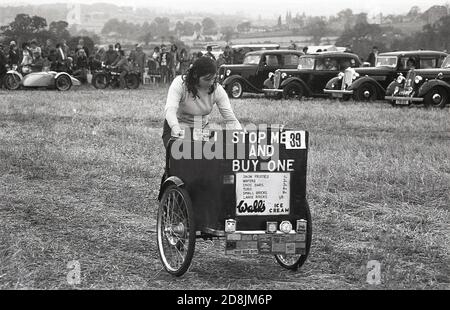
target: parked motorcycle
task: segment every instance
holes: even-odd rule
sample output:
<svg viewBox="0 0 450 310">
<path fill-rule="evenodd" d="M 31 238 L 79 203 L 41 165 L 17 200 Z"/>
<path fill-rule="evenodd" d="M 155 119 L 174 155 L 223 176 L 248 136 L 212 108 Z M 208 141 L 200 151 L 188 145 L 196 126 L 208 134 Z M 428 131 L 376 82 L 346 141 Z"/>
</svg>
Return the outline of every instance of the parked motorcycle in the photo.
<svg viewBox="0 0 450 310">
<path fill-rule="evenodd" d="M 95 71 L 92 77 L 92 84 L 95 88 L 100 89 L 105 89 L 106 87 L 119 88 L 120 86 L 120 71 L 110 65 L 106 65 L 102 64 L 101 70 Z M 140 76 L 138 72 L 134 71 L 130 71 L 126 74 L 125 79 L 126 87 L 130 89 L 138 89 L 140 82 Z"/>
</svg>

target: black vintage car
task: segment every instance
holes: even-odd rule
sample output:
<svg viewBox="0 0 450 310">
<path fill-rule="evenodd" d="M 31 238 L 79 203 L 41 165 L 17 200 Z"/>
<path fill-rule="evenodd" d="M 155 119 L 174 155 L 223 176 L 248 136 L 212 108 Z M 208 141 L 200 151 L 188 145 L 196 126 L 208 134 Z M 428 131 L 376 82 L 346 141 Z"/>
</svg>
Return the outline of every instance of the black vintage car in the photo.
<svg viewBox="0 0 450 310">
<path fill-rule="evenodd" d="M 331 97 L 348 99 L 352 97 L 356 100 L 363 101 L 371 101 L 379 99 L 384 99 L 387 88 L 391 81 L 397 78 L 400 73 L 406 75 L 409 70 L 414 69 L 422 69 L 439 68 L 447 54 L 443 52 L 433 51 L 401 51 L 384 53 L 380 53 L 377 57 L 375 67 L 366 67 L 346 70 L 345 74 L 340 74 L 327 82 L 324 92 L 331 95 Z"/>
<path fill-rule="evenodd" d="M 306 55 L 300 57 L 299 63 L 296 69 L 283 69 L 277 70 L 269 76 L 264 83 L 265 88 L 263 90 L 268 96 L 273 95 L 278 98 L 282 97 L 287 98 L 300 98 L 304 96 L 323 96 L 323 89 L 328 80 L 335 76 L 338 72 L 342 72 L 349 67 L 358 67 L 362 65 L 360 58 L 356 54 L 341 52 L 320 52 Z"/>
<path fill-rule="evenodd" d="M 390 101 L 394 105 L 409 105 L 412 103 L 422 103 L 426 106 L 443 108 L 450 103 L 450 55 L 444 61 L 440 68 L 410 70 L 405 78 L 402 74 L 390 84 L 387 89 L 385 99 Z"/>
<path fill-rule="evenodd" d="M 296 68 L 298 64 L 299 58 L 304 52 L 293 50 L 261 50 L 247 53 L 242 64 L 236 65 L 222 65 L 219 69 L 219 81 L 225 89 L 231 98 L 240 98 L 244 92 L 257 93 L 262 93 L 263 84 L 269 73 L 281 68 Z"/>
</svg>

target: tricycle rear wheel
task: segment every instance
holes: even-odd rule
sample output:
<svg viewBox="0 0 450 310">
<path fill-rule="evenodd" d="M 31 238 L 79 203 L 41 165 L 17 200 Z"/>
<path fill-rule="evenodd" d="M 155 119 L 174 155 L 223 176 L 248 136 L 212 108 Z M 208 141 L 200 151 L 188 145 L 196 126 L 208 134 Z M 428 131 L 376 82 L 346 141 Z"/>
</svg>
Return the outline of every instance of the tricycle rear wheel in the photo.
<svg viewBox="0 0 450 310">
<path fill-rule="evenodd" d="M 283 267 L 287 269 L 296 271 L 300 267 L 305 263 L 307 258 L 309 254 L 312 238 L 312 226 L 311 215 L 308 203 L 305 201 L 306 218 L 307 224 L 306 234 L 305 247 L 305 255 L 290 255 L 292 254 L 284 255 L 286 254 L 275 255 L 276 261 Z"/>
<path fill-rule="evenodd" d="M 171 184 L 164 192 L 158 208 L 157 225 L 157 242 L 160 258 L 167 272 L 176 276 L 181 276 L 187 271 L 190 265 L 194 252 L 196 238 L 195 233 L 195 228 L 194 217 L 191 199 L 185 189 Z"/>
</svg>

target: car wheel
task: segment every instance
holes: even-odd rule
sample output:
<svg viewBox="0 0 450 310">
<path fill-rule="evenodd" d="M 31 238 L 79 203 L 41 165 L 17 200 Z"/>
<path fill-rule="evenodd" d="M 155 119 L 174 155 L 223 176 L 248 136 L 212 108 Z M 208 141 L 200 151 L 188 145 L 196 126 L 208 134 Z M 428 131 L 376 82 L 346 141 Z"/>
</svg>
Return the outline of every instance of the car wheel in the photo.
<svg viewBox="0 0 450 310">
<path fill-rule="evenodd" d="M 126 84 L 129 89 L 137 89 L 139 86 L 140 80 L 139 82 L 139 77 L 135 74 L 128 74 L 125 79 L 126 79 Z"/>
<path fill-rule="evenodd" d="M 243 93 L 243 87 L 242 82 L 241 82 L 238 80 L 234 81 L 227 87 L 229 97 L 234 98 L 232 99 L 237 99 L 241 97 Z"/>
<path fill-rule="evenodd" d="M 304 89 L 302 85 L 298 83 L 290 83 L 284 87 L 283 90 L 283 97 L 286 99 L 298 99 L 300 100 L 304 95 Z"/>
<path fill-rule="evenodd" d="M 359 101 L 373 101 L 377 99 L 377 91 L 376 86 L 370 83 L 363 83 L 355 92 L 355 99 Z"/>
<path fill-rule="evenodd" d="M 446 104 L 447 104 L 449 99 L 449 92 L 442 87 L 438 86 L 433 88 L 425 95 L 424 100 L 425 106 L 433 107 L 438 108 L 444 108 Z"/>
<path fill-rule="evenodd" d="M 61 75 L 56 78 L 55 83 L 56 88 L 60 91 L 67 91 L 71 88 L 72 84 L 70 77 L 64 74 L 65 75 Z"/>
<path fill-rule="evenodd" d="M 100 89 L 105 89 L 108 85 L 109 84 L 108 81 L 106 74 L 100 73 L 99 74 L 95 74 L 92 79 L 92 84 L 95 88 Z"/>
<path fill-rule="evenodd" d="M 4 82 L 5 87 L 9 90 L 17 90 L 20 86 L 20 77 L 15 74 L 12 74 L 10 73 L 6 75 Z"/>
</svg>

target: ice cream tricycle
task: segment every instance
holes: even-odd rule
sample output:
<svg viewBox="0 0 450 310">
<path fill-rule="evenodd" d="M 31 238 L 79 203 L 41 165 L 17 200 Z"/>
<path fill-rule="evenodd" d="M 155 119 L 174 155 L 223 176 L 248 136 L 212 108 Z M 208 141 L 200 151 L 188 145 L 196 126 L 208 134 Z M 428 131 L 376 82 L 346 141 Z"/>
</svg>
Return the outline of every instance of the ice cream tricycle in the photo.
<svg viewBox="0 0 450 310">
<path fill-rule="evenodd" d="M 312 235 L 311 215 L 306 196 L 308 132 L 280 127 L 263 128 L 255 126 L 255 130 L 210 130 L 194 129 L 186 130 L 182 138 L 170 140 L 167 149 L 165 176 L 161 183 L 157 216 L 157 242 L 160 259 L 167 272 L 176 276 L 181 276 L 187 271 L 193 258 L 196 240 L 223 239 L 225 255 L 274 255 L 277 262 L 284 268 L 296 270 L 305 263 L 310 250 Z"/>
</svg>

